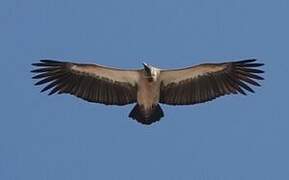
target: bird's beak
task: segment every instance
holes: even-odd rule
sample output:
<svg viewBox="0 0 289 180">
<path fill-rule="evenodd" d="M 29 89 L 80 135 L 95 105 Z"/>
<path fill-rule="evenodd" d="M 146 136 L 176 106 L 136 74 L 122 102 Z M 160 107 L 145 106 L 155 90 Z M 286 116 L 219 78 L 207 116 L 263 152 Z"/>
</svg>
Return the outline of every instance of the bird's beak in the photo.
<svg viewBox="0 0 289 180">
<path fill-rule="evenodd" d="M 149 65 L 143 62 L 142 65 L 143 63 L 144 69 L 145 71 L 149 73 L 150 73 L 150 69 Z"/>
<path fill-rule="evenodd" d="M 142 63 L 144 67 L 149 67 L 147 66 L 149 65 L 144 62 Z"/>
</svg>

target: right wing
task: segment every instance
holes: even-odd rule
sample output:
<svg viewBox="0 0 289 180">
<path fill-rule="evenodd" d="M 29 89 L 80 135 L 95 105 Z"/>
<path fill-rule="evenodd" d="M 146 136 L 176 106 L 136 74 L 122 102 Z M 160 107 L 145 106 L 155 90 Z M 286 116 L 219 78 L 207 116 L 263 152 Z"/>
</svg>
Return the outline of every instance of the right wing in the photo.
<svg viewBox="0 0 289 180">
<path fill-rule="evenodd" d="M 256 59 L 248 59 L 250 60 L 245 60 L 234 62 L 203 64 L 182 69 L 169 70 L 165 70 L 161 71 L 161 81 L 160 102 L 163 103 L 173 105 L 186 105 L 200 103 L 212 100 L 223 95 L 234 94 L 240 93 L 246 95 L 245 89 L 246 90 L 251 92 L 255 92 L 249 85 L 261 86 L 254 80 L 263 80 L 263 77 L 256 75 L 259 73 L 263 73 L 263 70 L 258 69 L 258 67 L 264 65 L 261 63 L 255 63 Z"/>
</svg>

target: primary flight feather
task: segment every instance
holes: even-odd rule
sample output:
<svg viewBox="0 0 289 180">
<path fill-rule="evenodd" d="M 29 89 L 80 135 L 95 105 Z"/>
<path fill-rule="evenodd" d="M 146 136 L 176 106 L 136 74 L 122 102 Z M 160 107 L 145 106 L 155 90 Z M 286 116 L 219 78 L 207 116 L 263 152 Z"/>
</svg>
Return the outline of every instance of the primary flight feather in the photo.
<svg viewBox="0 0 289 180">
<path fill-rule="evenodd" d="M 115 68 L 92 64 L 83 64 L 50 60 L 40 60 L 40 62 L 31 65 L 38 67 L 30 72 L 37 73 L 33 78 L 40 80 L 34 85 L 39 85 L 46 84 L 42 91 L 50 90 L 49 95 L 67 93 L 81 98 L 90 102 L 100 103 L 108 105 L 124 105 L 132 103 L 137 103 L 128 116 L 142 123 L 148 125 L 161 119 L 164 115 L 159 103 L 174 105 L 190 105 L 209 101 L 221 96 L 240 93 L 246 96 L 246 91 L 255 92 L 249 85 L 260 86 L 257 80 L 264 80 L 259 74 L 264 73 L 264 71 L 257 68 L 265 64 L 256 62 L 256 58 L 232 62 L 218 63 L 208 63 L 180 69 L 163 70 L 143 63 L 144 67 L 143 69 L 128 70 Z"/>
</svg>

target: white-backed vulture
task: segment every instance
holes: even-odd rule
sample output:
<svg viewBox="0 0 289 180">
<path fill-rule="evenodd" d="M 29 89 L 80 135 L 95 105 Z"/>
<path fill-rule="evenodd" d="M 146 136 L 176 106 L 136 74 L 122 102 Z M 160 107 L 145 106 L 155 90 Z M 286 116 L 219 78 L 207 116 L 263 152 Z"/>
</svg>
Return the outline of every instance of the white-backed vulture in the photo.
<svg viewBox="0 0 289 180">
<path fill-rule="evenodd" d="M 83 64 L 50 60 L 40 60 L 40 62 L 31 65 L 38 67 L 30 72 L 37 73 L 33 78 L 39 80 L 35 85 L 47 84 L 42 90 L 42 92 L 50 89 L 49 95 L 56 93 L 61 94 L 65 93 L 74 95 L 90 102 L 100 103 L 108 105 L 124 105 L 132 103 L 137 103 L 128 116 L 140 122 L 147 125 L 160 120 L 164 115 L 159 103 L 171 105 L 190 105 L 209 101 L 221 96 L 232 94 L 241 94 L 246 95 L 246 91 L 255 92 L 249 85 L 260 86 L 257 80 L 264 80 L 259 74 L 265 72 L 257 68 L 265 64 L 255 62 L 257 59 L 248 59 L 244 60 L 221 63 L 207 63 L 180 69 L 160 69 L 143 63 L 144 67 L 143 69 L 128 70 L 109 67 L 93 64 Z"/>
</svg>

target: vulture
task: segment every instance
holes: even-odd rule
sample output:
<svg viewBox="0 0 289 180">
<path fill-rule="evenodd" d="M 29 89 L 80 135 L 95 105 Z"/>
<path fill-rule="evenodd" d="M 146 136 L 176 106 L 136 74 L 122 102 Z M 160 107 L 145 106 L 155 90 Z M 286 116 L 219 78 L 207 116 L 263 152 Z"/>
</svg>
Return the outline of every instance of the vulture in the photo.
<svg viewBox="0 0 289 180">
<path fill-rule="evenodd" d="M 255 93 L 251 86 L 260 86 L 257 80 L 264 80 L 260 74 L 265 72 L 258 67 L 265 65 L 262 63 L 257 63 L 256 59 L 249 59 L 219 63 L 208 63 L 177 69 L 160 69 L 144 63 L 142 69 L 122 69 L 94 64 L 84 64 L 44 59 L 32 64 L 35 68 L 30 72 L 35 73 L 32 79 L 38 79 L 35 85 L 47 84 L 41 91 L 42 92 L 49 90 L 49 95 L 56 94 L 70 94 L 78 97 L 90 102 L 99 103 L 107 105 L 118 105 L 120 106 L 135 103 L 137 103 L 129 114 L 129 117 L 143 124 L 148 125 L 160 120 L 165 115 L 159 104 L 161 103 L 169 105 L 191 105 L 210 101 L 224 95 L 237 94 L 241 94 L 246 95 L 247 92 Z"/>
</svg>

